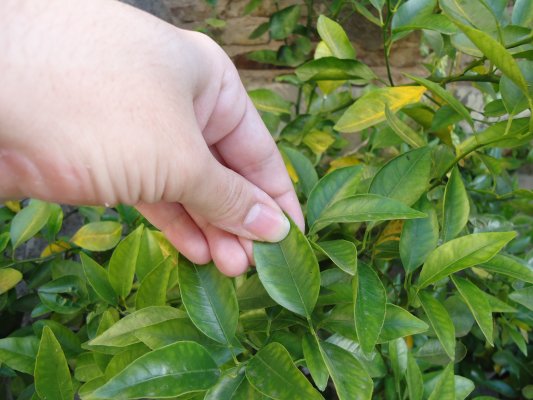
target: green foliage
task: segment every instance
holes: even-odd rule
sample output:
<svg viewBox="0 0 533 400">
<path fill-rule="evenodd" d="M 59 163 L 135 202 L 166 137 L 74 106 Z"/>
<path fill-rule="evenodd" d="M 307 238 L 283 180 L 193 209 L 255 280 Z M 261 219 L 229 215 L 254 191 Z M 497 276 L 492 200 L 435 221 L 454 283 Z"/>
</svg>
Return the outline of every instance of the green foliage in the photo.
<svg viewBox="0 0 533 400">
<path fill-rule="evenodd" d="M 311 1 L 278 9 L 251 36 L 268 35 L 280 48 L 256 51 L 248 55 L 252 60 L 285 68 L 277 82 L 295 87 L 295 102 L 269 89 L 252 90 L 250 96 L 277 142 L 306 215 L 307 231 L 302 233 L 293 223 L 288 237 L 279 243 L 254 243 L 255 268 L 236 278 L 224 277 L 213 264 L 198 266 L 185 259 L 131 207 L 79 207 L 65 213 L 61 207 L 41 201 L 6 202 L 0 209 L 0 399 L 126 399 L 149 398 L 196 399 L 399 399 L 532 398 L 533 222 L 533 191 L 519 187 L 516 171 L 532 161 L 533 7 L 530 0 L 344 0 L 328 2 L 327 15 L 317 15 Z M 363 63 L 339 21 L 347 21 L 355 11 L 382 30 L 386 77 Z M 427 73 L 404 74 L 401 86 L 394 80 L 389 61 L 395 43 L 418 30 Z M 460 100 L 455 90 L 458 84 L 474 87 L 484 104 L 475 110 Z M 62 227 L 74 214 L 84 221 L 73 235 Z M 205 22 L 214 29 L 224 29 L 224 22 L 214 17 Z M 25 258 L 28 241 L 43 253 Z M 262 1 L 251 0 L 244 11 L 251 14 Z"/>
</svg>

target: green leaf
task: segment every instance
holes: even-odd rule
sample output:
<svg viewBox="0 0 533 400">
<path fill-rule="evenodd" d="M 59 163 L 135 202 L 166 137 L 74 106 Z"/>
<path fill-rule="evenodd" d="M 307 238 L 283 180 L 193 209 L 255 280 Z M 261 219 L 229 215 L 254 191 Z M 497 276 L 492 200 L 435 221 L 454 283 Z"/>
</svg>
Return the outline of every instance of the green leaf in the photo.
<svg viewBox="0 0 533 400">
<path fill-rule="evenodd" d="M 414 30 L 426 30 L 435 31 L 447 35 L 455 34 L 460 31 L 449 18 L 442 14 L 429 14 L 431 15 L 426 15 L 407 21 L 405 25 L 398 26 L 393 28 L 393 40 L 397 40 L 403 37 L 406 32 Z"/>
<path fill-rule="evenodd" d="M 40 320 L 33 323 L 32 329 L 38 337 L 41 337 L 45 326 L 51 329 L 64 351 L 67 358 L 74 357 L 82 351 L 79 337 L 66 326 L 53 320 Z"/>
<path fill-rule="evenodd" d="M 439 379 L 434 389 L 431 393 L 428 400 L 455 400 L 455 392 L 454 369 L 454 364 L 450 363 L 444 370 L 441 374 Z"/>
<path fill-rule="evenodd" d="M 355 275 L 357 268 L 357 249 L 354 243 L 346 240 L 335 240 L 320 242 L 314 244 L 320 251 L 332 260 L 335 265 L 345 272 L 351 275 Z"/>
<path fill-rule="evenodd" d="M 425 146 L 427 144 L 425 140 L 421 135 L 416 132 L 408 125 L 400 119 L 386 106 L 385 110 L 385 114 L 387 122 L 394 132 L 406 143 L 415 149 L 421 147 Z"/>
<path fill-rule="evenodd" d="M 181 317 L 168 320 L 141 328 L 135 331 L 134 335 L 147 346 L 152 349 L 156 349 L 180 341 L 193 341 L 203 343 L 207 341 L 206 337 L 199 331 L 193 323 L 186 315 L 182 315 Z"/>
<path fill-rule="evenodd" d="M 314 81 L 342 81 L 354 79 L 360 79 L 366 81 L 370 81 L 377 78 L 374 72 L 365 64 L 359 61 L 344 59 L 339 59 L 335 57 L 323 57 L 321 58 L 309 61 L 297 68 L 295 72 L 298 78 L 303 82 Z"/>
<path fill-rule="evenodd" d="M 507 255 L 499 254 L 494 257 L 490 260 L 478 266 L 478 267 L 493 273 L 501 274 L 529 283 L 533 283 L 533 270 L 529 267 L 523 261 Z"/>
<path fill-rule="evenodd" d="M 320 345 L 323 358 L 325 363 L 334 383 L 339 400 L 358 400 L 371 399 L 373 390 L 373 381 L 358 360 L 352 354 L 340 347 L 327 342 L 321 342 Z"/>
<path fill-rule="evenodd" d="M 493 320 L 491 307 L 483 291 L 466 279 L 452 275 L 451 278 L 459 293 L 467 305 L 487 340 L 492 347 L 493 344 Z"/>
<path fill-rule="evenodd" d="M 60 345 L 49 327 L 45 327 L 41 339 L 35 363 L 35 370 L 34 374 L 35 380 L 35 390 L 41 399 L 70 400 L 74 400 L 74 392 L 68 364 Z"/>
<path fill-rule="evenodd" d="M 132 232 L 123 240 L 118 244 L 112 255 L 110 260 L 108 273 L 109 281 L 114 290 L 120 298 L 126 298 L 129 294 L 131 290 L 133 282 L 142 233 L 144 225 L 139 225 L 139 227 Z"/>
<path fill-rule="evenodd" d="M 355 59 L 356 53 L 349 39 L 341 25 L 327 17 L 323 15 L 320 15 L 317 22 L 317 29 L 320 37 L 325 43 L 330 50 L 333 56 L 340 59 Z"/>
<path fill-rule="evenodd" d="M 286 162 L 288 161 L 297 174 L 298 180 L 306 197 L 308 197 L 311 191 L 317 182 L 318 178 L 316 171 L 309 159 L 297 150 L 285 146 L 281 146 L 280 151 Z"/>
<path fill-rule="evenodd" d="M 484 232 L 463 236 L 448 242 L 437 248 L 428 256 L 420 274 L 418 282 L 418 287 L 423 288 L 451 274 L 466 268 L 487 262 L 492 258 L 510 241 L 516 236 L 516 232 Z"/>
<path fill-rule="evenodd" d="M 75 275 L 66 275 L 42 285 L 38 290 L 39 297 L 44 306 L 51 310 L 61 314 L 71 314 L 79 311 L 86 306 L 88 294 L 85 283 L 82 279 Z"/>
<path fill-rule="evenodd" d="M 362 130 L 385 120 L 385 109 L 387 105 L 391 111 L 395 112 L 407 105 L 418 102 L 421 98 L 426 89 L 418 86 L 405 86 L 401 87 L 388 87 L 375 89 L 365 94 L 346 110 L 333 128 L 341 132 L 353 132 Z"/>
<path fill-rule="evenodd" d="M 167 291 L 168 283 L 171 271 L 174 266 L 171 259 L 167 258 L 145 276 L 140 285 L 136 295 L 135 302 L 136 309 L 139 309 L 151 306 L 164 306 L 166 303 Z"/>
<path fill-rule="evenodd" d="M 309 370 L 315 384 L 320 391 L 324 391 L 327 385 L 329 377 L 329 373 L 320 349 L 317 337 L 309 333 L 306 333 L 302 340 L 302 347 L 306 365 Z"/>
<path fill-rule="evenodd" d="M 385 318 L 378 341 L 378 343 L 384 343 L 402 337 L 404 337 L 427 331 L 428 325 L 424 322 L 401 307 L 391 304 L 387 304 Z"/>
<path fill-rule="evenodd" d="M 297 25 L 300 17 L 300 6 L 294 5 L 285 8 L 281 10 L 277 11 L 271 15 L 270 20 L 270 30 L 271 38 L 275 40 L 281 40 L 285 39 L 293 32 Z"/>
<path fill-rule="evenodd" d="M 160 307 L 148 307 L 137 311 L 128 315 L 109 328 L 102 334 L 98 336 L 89 342 L 89 346 L 125 347 L 140 341 L 135 334 L 138 330 L 161 323 L 162 322 L 183 317 L 184 313 L 174 308 L 166 306 Z"/>
<path fill-rule="evenodd" d="M 518 87 L 508 76 L 502 76 L 500 83 L 500 90 L 502 99 L 507 112 L 512 115 L 515 115 L 523 111 L 528 108 L 528 98 L 527 93 L 523 93 L 520 87 Z M 520 69 L 529 88 L 529 97 L 533 97 L 533 61 L 526 60 L 522 60 L 517 62 Z"/>
<path fill-rule="evenodd" d="M 413 207 L 427 215 L 428 217 L 408 220 L 404 222 L 400 238 L 399 251 L 403 266 L 406 272 L 411 273 L 417 269 L 426 259 L 429 254 L 436 248 L 439 236 L 439 228 L 436 211 L 431 203 L 427 200 L 426 196 L 422 196 L 418 202 Z"/>
<path fill-rule="evenodd" d="M 105 251 L 111 249 L 117 245 L 120 240 L 122 232 L 122 226 L 120 223 L 112 221 L 103 221 L 99 222 L 93 222 L 85 225 L 78 230 L 71 239 L 72 242 L 84 249 L 92 251 Z"/>
<path fill-rule="evenodd" d="M 296 367 L 293 362 L 289 353 L 281 344 L 273 342 L 261 348 L 249 362 L 246 368 L 246 375 L 251 384 L 258 390 L 273 399 L 278 400 L 291 400 L 301 398 L 312 400 L 324 399 L 313 387 L 301 372 Z"/>
<path fill-rule="evenodd" d="M 89 399 L 113 399 L 120 400 L 146 398 L 162 398 L 178 396 L 187 393 L 207 390 L 217 382 L 220 372 L 207 350 L 198 343 L 190 342 L 178 342 L 145 354 L 134 361 L 123 370 L 86 398 Z"/>
<path fill-rule="evenodd" d="M 333 171 L 323 177 L 315 186 L 309 195 L 307 206 L 307 220 L 309 226 L 313 226 L 315 222 L 328 207 L 337 201 L 355 194 L 357 186 L 360 182 L 363 170 L 361 166 L 352 166 L 348 167 L 342 168 Z"/>
<path fill-rule="evenodd" d="M 408 356 L 407 364 L 406 377 L 408 398 L 411 400 L 422 400 L 423 396 L 423 379 L 422 374 L 418 365 L 415 359 L 409 351 Z"/>
<path fill-rule="evenodd" d="M 448 91 L 436 83 L 429 80 L 421 77 L 417 77 L 409 74 L 404 74 L 409 78 L 430 90 L 436 95 L 447 103 L 473 127 L 474 124 L 469 112 L 463 104 L 458 100 Z"/>
<path fill-rule="evenodd" d="M 363 195 L 356 195 L 341 199 L 326 209 L 312 227 L 310 232 L 316 232 L 322 227 L 334 223 L 347 223 L 403 219 L 424 218 L 426 215 L 407 206 L 403 202 L 373 194 L 365 194 Z"/>
<path fill-rule="evenodd" d="M 15 269 L 11 268 L 2 268 L 0 271 L 0 295 L 7 292 L 18 284 L 23 278 L 23 276 L 21 272 Z"/>
<path fill-rule="evenodd" d="M 225 372 L 215 386 L 211 387 L 206 394 L 204 400 L 264 400 L 268 398 L 256 390 L 252 387 L 246 378 L 244 368 L 232 368 Z"/>
<path fill-rule="evenodd" d="M 28 240 L 40 231 L 45 225 L 50 217 L 51 211 L 50 204 L 37 200 L 31 200 L 28 206 L 23 209 L 15 215 L 11 222 L 10 231 L 11 242 L 14 250 L 19 246 L 19 245 Z"/>
<path fill-rule="evenodd" d="M 291 230 L 285 239 L 277 243 L 254 243 L 254 257 L 258 274 L 260 279 L 271 298 L 279 304 L 293 312 L 309 318 L 318 298 L 320 283 L 320 273 L 318 263 L 311 247 L 305 236 L 291 220 Z"/>
<path fill-rule="evenodd" d="M 98 378 L 103 376 L 103 372 L 100 369 L 96 363 L 95 359 L 94 354 L 90 352 L 86 352 L 79 355 L 76 359 L 76 367 L 74 373 L 74 377 L 77 381 L 82 382 L 87 382 Z"/>
<path fill-rule="evenodd" d="M 354 318 L 355 324 L 355 328 L 360 345 L 363 351 L 368 354 L 372 351 L 379 337 L 385 318 L 387 298 L 385 289 L 380 279 L 371 267 L 363 263 L 358 267 L 357 278 L 353 280 Z"/>
<path fill-rule="evenodd" d="M 242 311 L 265 308 L 270 307 L 276 304 L 270 297 L 259 279 L 258 273 L 248 277 L 238 288 L 236 292 L 239 308 Z"/>
<path fill-rule="evenodd" d="M 429 181 L 431 170 L 431 149 L 428 147 L 421 148 L 409 151 L 387 162 L 378 172 L 374 177 L 370 185 L 369 193 L 379 195 L 400 201 L 407 205 L 411 205 L 417 201 L 422 194 L 426 192 Z"/>
<path fill-rule="evenodd" d="M 291 110 L 291 103 L 282 98 L 279 94 L 267 89 L 258 89 L 247 92 L 253 102 L 255 107 L 260 111 L 268 112 L 278 114 L 290 114 Z"/>
<path fill-rule="evenodd" d="M 525 27 L 529 27 L 533 26 L 533 3 L 529 0 L 516 0 L 513 8 L 512 17 L 512 25 L 520 25 Z"/>
<path fill-rule="evenodd" d="M 160 245 L 157 237 L 151 229 L 145 228 L 142 233 L 135 271 L 139 281 L 143 280 L 147 274 L 160 264 L 164 259 Z"/>
<path fill-rule="evenodd" d="M 237 326 L 239 310 L 234 288 L 231 279 L 225 276 L 212 264 L 199 266 L 194 264 L 182 257 L 179 263 L 178 274 L 181 294 L 183 303 L 193 323 L 206 335 L 216 341 L 230 346 L 234 341 L 235 333 Z"/>
<path fill-rule="evenodd" d="M 150 351 L 148 347 L 142 343 L 138 343 L 133 345 L 129 346 L 121 352 L 113 356 L 113 357 L 109 362 L 105 370 L 104 374 L 107 381 L 125 369 L 127 366 L 140 357 Z"/>
<path fill-rule="evenodd" d="M 405 375 L 407 370 L 408 356 L 408 348 L 406 343 L 403 338 L 398 338 L 388 343 L 389 356 L 391 363 L 395 382 L 396 392 L 401 397 L 401 392 L 400 383 Z"/>
<path fill-rule="evenodd" d="M 108 272 L 96 262 L 84 253 L 80 253 L 80 256 L 85 276 L 89 284 L 100 298 L 111 305 L 117 305 L 117 299 L 116 294 L 108 280 Z"/>
<path fill-rule="evenodd" d="M 432 328 L 435 332 L 439 340 L 451 361 L 453 361 L 455 354 L 455 330 L 453 322 L 445 307 L 435 298 L 427 292 L 422 291 L 418 293 L 419 299 Z"/>
<path fill-rule="evenodd" d="M 533 286 L 529 286 L 524 288 L 516 290 L 509 295 L 510 299 L 524 306 L 533 312 Z"/>
<path fill-rule="evenodd" d="M 39 340 L 34 336 L 27 336 L 25 337 L 9 337 L 0 339 L 0 362 L 17 371 L 32 375 L 34 373 L 35 361 L 39 345 Z"/>
<path fill-rule="evenodd" d="M 488 7 L 484 1 L 478 0 L 474 1 L 468 0 L 439 0 L 440 7 L 450 18 L 464 24 L 470 24 L 485 31 L 496 31 L 498 28 L 498 21 L 493 11 Z"/>
<path fill-rule="evenodd" d="M 392 29 L 396 30 L 401 27 L 412 25 L 425 18 L 432 15 L 437 4 L 437 0 L 408 0 L 399 7 L 392 19 Z"/>
<path fill-rule="evenodd" d="M 458 168 L 456 166 L 452 171 L 449 180 L 446 185 L 443 202 L 443 216 L 442 233 L 443 241 L 446 242 L 456 237 L 463 229 L 467 224 L 470 211 L 470 207 L 467 193 Z"/>
</svg>

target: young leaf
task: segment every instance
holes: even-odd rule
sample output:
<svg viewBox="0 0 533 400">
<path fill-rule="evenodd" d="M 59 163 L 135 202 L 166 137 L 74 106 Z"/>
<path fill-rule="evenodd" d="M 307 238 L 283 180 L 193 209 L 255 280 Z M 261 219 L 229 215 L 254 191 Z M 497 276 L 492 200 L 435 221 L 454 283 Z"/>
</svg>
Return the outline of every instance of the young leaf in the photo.
<svg viewBox="0 0 533 400">
<path fill-rule="evenodd" d="M 533 283 L 533 270 L 520 260 L 504 254 L 498 254 L 490 260 L 478 266 L 483 269 L 492 273 L 502 274 L 529 283 Z"/>
<path fill-rule="evenodd" d="M 309 333 L 307 333 L 302 340 L 302 348 L 307 368 L 308 368 L 315 384 L 319 390 L 324 391 L 327 385 L 329 377 L 329 373 L 322 355 L 317 338 L 317 337 Z"/>
<path fill-rule="evenodd" d="M 117 297 L 115 292 L 109 281 L 107 270 L 102 267 L 92 259 L 84 253 L 80 253 L 80 256 L 85 276 L 89 284 L 100 298 L 111 305 L 117 305 Z"/>
<path fill-rule="evenodd" d="M 174 397 L 186 393 L 207 390 L 217 382 L 220 371 L 206 349 L 197 343 L 184 341 L 172 344 L 145 354 L 134 361 L 105 384 L 88 396 L 86 400 L 97 399 L 119 399 L 156 398 Z"/>
<path fill-rule="evenodd" d="M 34 336 L 27 336 L 23 337 L 9 337 L 0 339 L 0 363 L 4 364 L 10 368 L 17 371 L 32 375 L 34 373 L 35 365 L 35 360 L 39 345 L 39 340 Z"/>
<path fill-rule="evenodd" d="M 250 382 L 257 390 L 275 400 L 285 400 L 301 398 L 312 400 L 319 400 L 323 398 L 313 387 L 300 371 L 295 366 L 288 351 L 279 343 L 273 342 L 261 348 L 249 362 L 246 368 L 246 376 Z"/>
<path fill-rule="evenodd" d="M 254 243 L 254 256 L 259 277 L 270 296 L 279 304 L 293 312 L 309 318 L 318 298 L 320 283 L 320 271 L 315 255 L 308 241 L 301 231 L 291 221 L 291 230 L 285 239 L 277 243 Z"/>
<path fill-rule="evenodd" d="M 357 275 L 357 279 L 353 279 L 354 318 L 355 324 L 355 328 L 360 345 L 363 351 L 368 354 L 373 350 L 381 331 L 385 318 L 387 297 L 385 289 L 380 279 L 371 267 L 365 264 L 361 264 L 358 268 Z"/>
<path fill-rule="evenodd" d="M 106 251 L 116 246 L 120 240 L 122 232 L 122 226 L 120 223 L 112 221 L 103 221 L 99 222 L 94 222 L 85 225 L 78 230 L 71 239 L 71 242 L 79 246 L 84 249 L 92 251 Z"/>
<path fill-rule="evenodd" d="M 418 102 L 421 98 L 426 89 L 422 87 L 414 86 L 404 86 L 402 87 L 388 87 L 376 89 L 365 94 L 346 110 L 336 124 L 334 128 L 341 132 L 352 132 L 359 131 L 383 121 L 386 119 L 385 112 L 385 107 L 388 106 L 391 111 L 395 112 L 407 105 Z"/>
<path fill-rule="evenodd" d="M 333 171 L 323 177 L 315 186 L 309 195 L 307 206 L 307 221 L 309 226 L 312 226 L 315 222 L 328 207 L 335 202 L 351 195 L 355 195 L 357 186 L 360 182 L 363 169 L 357 165 L 341 168 Z"/>
<path fill-rule="evenodd" d="M 492 258 L 510 241 L 516 236 L 516 232 L 487 232 L 485 233 L 478 233 L 465 236 L 452 240 L 435 249 L 428 257 L 422 269 L 418 282 L 418 287 L 421 289 L 451 274 L 466 268 L 487 262 Z"/>
<path fill-rule="evenodd" d="M 141 225 L 131 233 L 123 240 L 118 245 L 111 256 L 108 273 L 110 284 L 120 298 L 126 298 L 129 294 L 131 290 L 133 282 L 142 233 L 144 225 Z"/>
<path fill-rule="evenodd" d="M 108 329 L 103 333 L 89 342 L 90 347 L 91 346 L 125 347 L 140 341 L 136 335 L 136 331 L 170 320 L 185 317 L 183 312 L 171 307 L 165 306 L 161 307 L 148 307 L 135 312 L 126 316 Z"/>
<path fill-rule="evenodd" d="M 231 346 L 234 341 L 235 333 L 237 326 L 239 310 L 234 288 L 230 278 L 225 276 L 212 264 L 199 266 L 194 264 L 182 257 L 179 263 L 178 274 L 181 294 L 183 303 L 193 323 L 206 335 L 212 339 L 223 344 Z"/>
<path fill-rule="evenodd" d="M 339 400 L 364 400 L 372 398 L 373 386 L 373 381 L 358 360 L 352 354 L 340 347 L 327 342 L 321 342 L 320 345 L 323 358 L 328 371 L 332 378 Z"/>
<path fill-rule="evenodd" d="M 334 203 L 324 211 L 320 217 L 311 228 L 311 232 L 315 232 L 323 227 L 333 223 L 346 223 L 376 221 L 399 219 L 407 219 L 422 218 L 426 216 L 425 214 L 415 210 L 396 200 L 373 194 L 365 194 L 347 197 Z"/>
<path fill-rule="evenodd" d="M 428 318 L 431 325 L 450 360 L 453 361 L 455 356 L 455 330 L 453 322 L 446 309 L 439 301 L 430 294 L 424 291 L 420 291 L 418 294 L 419 298 L 425 313 Z"/>
<path fill-rule="evenodd" d="M 325 43 L 331 51 L 334 57 L 341 59 L 355 59 L 356 53 L 350 41 L 343 28 L 338 23 L 323 15 L 320 15 L 317 22 L 317 29 L 320 37 Z"/>
<path fill-rule="evenodd" d="M 355 275 L 357 268 L 357 249 L 354 243 L 346 240 L 334 240 L 332 241 L 327 241 L 315 243 L 314 246 L 333 261 L 333 263 L 345 272 L 351 275 Z"/>
<path fill-rule="evenodd" d="M 15 269 L 11 268 L 2 268 L 0 271 L 0 295 L 7 292 L 12 288 L 16 286 L 23 278 L 23 276 L 21 272 Z"/>
<path fill-rule="evenodd" d="M 418 365 L 415 359 L 410 352 L 407 355 L 407 364 L 406 377 L 408 398 L 411 400 L 422 400 L 423 394 L 423 379 L 422 374 Z"/>
<path fill-rule="evenodd" d="M 41 339 L 35 363 L 35 370 L 34 374 L 35 380 L 35 390 L 41 399 L 70 400 L 74 400 L 74 392 L 70 373 L 67 361 L 59 343 L 49 327 L 45 327 Z"/>
<path fill-rule="evenodd" d="M 427 324 L 404 309 L 398 306 L 391 304 L 387 304 L 385 318 L 378 341 L 378 343 L 384 343 L 402 337 L 410 336 L 419 333 L 425 332 L 428 328 Z"/>
<path fill-rule="evenodd" d="M 424 146 L 427 144 L 425 140 L 421 135 L 416 132 L 408 125 L 399 118 L 386 106 L 385 110 L 385 114 L 387 121 L 389 125 L 398 136 L 406 143 L 412 147 L 416 149 Z"/>
<path fill-rule="evenodd" d="M 466 279 L 452 275 L 451 278 L 459 293 L 467 305 L 475 319 L 488 342 L 492 347 L 493 343 L 493 320 L 491 307 L 483 291 Z"/>
<path fill-rule="evenodd" d="M 400 201 L 407 205 L 411 205 L 417 201 L 422 194 L 426 192 L 429 181 L 431 169 L 431 149 L 428 147 L 423 147 L 405 153 L 387 162 L 378 172 L 374 177 L 370 185 L 369 193 L 379 195 Z"/>
<path fill-rule="evenodd" d="M 456 166 L 452 171 L 449 180 L 446 185 L 443 202 L 443 216 L 442 233 L 443 241 L 446 242 L 456 237 L 463 229 L 468 221 L 470 211 L 470 207 L 466 190 L 459 171 Z"/>
<path fill-rule="evenodd" d="M 399 251 L 403 266 L 406 272 L 411 273 L 424 263 L 427 257 L 437 246 L 439 235 L 439 228 L 436 211 L 431 203 L 427 200 L 426 196 L 422 196 L 418 202 L 412 207 L 415 209 L 425 213 L 428 217 L 408 220 L 404 222 L 400 238 Z"/>
<path fill-rule="evenodd" d="M 165 257 L 164 257 L 157 237 L 151 229 L 145 228 L 142 233 L 135 270 L 138 279 L 142 282 L 145 276 L 163 261 Z"/>
<path fill-rule="evenodd" d="M 170 275 L 173 265 L 171 259 L 167 258 L 145 276 L 140 285 L 136 295 L 135 302 L 136 309 L 139 309 L 151 306 L 164 306 L 166 302 L 167 288 Z"/>
<path fill-rule="evenodd" d="M 441 374 L 439 379 L 434 389 L 431 393 L 428 400 L 454 400 L 455 398 L 454 364 L 450 362 Z"/>
<path fill-rule="evenodd" d="M 51 205 L 45 202 L 37 200 L 31 200 L 29 205 L 16 214 L 11 222 L 10 231 L 11 242 L 14 250 L 19 246 L 19 245 L 28 240 L 40 231 L 46 225 L 51 213 Z"/>
<path fill-rule="evenodd" d="M 458 100 L 448 91 L 436 83 L 421 77 L 417 77 L 409 74 L 404 74 L 409 78 L 430 90 L 436 95 L 447 103 L 473 127 L 474 124 L 469 112 L 463 104 Z"/>
</svg>

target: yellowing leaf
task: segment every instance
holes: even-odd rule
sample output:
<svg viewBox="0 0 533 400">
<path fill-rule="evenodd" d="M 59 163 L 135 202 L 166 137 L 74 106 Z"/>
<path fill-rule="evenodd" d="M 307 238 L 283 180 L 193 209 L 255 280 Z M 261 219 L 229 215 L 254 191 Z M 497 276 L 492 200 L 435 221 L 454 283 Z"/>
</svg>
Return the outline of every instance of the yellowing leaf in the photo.
<svg viewBox="0 0 533 400">
<path fill-rule="evenodd" d="M 44 258 L 50 256 L 54 254 L 61 253 L 71 248 L 71 246 L 68 242 L 60 240 L 57 241 L 52 243 L 46 246 L 41 253 L 40 257 Z"/>
<path fill-rule="evenodd" d="M 282 156 L 288 173 L 291 179 L 294 184 L 298 183 L 299 179 L 298 175 L 294 167 L 287 156 L 282 151 Z"/>
<path fill-rule="evenodd" d="M 308 133 L 303 139 L 303 143 L 307 145 L 315 154 L 320 155 L 326 151 L 335 141 L 335 140 L 330 133 L 322 131 L 315 130 Z"/>
<path fill-rule="evenodd" d="M 341 117 L 335 126 L 335 129 L 341 132 L 353 132 L 361 130 L 374 125 L 385 120 L 385 109 L 387 105 L 391 111 L 395 112 L 407 105 L 418 102 L 426 90 L 426 88 L 417 86 L 406 86 L 402 87 L 386 87 L 373 90 L 365 94 L 361 97 L 350 107 L 345 112 Z"/>
<path fill-rule="evenodd" d="M 341 168 L 360 164 L 361 162 L 357 156 L 358 155 L 350 155 L 348 156 L 342 157 L 335 159 L 330 162 L 330 167 L 327 172 L 328 173 L 337 169 Z"/>
<path fill-rule="evenodd" d="M 23 276 L 21 272 L 15 269 L 11 268 L 4 268 L 0 270 L 0 295 L 6 292 L 15 286 L 22 280 Z"/>
<path fill-rule="evenodd" d="M 7 201 L 3 203 L 8 209 L 16 213 L 20 211 L 21 209 L 21 205 L 19 201 Z"/>
<path fill-rule="evenodd" d="M 92 251 L 103 251 L 108 250 L 116 246 L 120 240 L 122 232 L 122 226 L 120 223 L 112 221 L 103 221 L 99 222 L 94 222 L 85 225 L 78 230 L 71 239 L 71 242 L 85 249 Z"/>
</svg>

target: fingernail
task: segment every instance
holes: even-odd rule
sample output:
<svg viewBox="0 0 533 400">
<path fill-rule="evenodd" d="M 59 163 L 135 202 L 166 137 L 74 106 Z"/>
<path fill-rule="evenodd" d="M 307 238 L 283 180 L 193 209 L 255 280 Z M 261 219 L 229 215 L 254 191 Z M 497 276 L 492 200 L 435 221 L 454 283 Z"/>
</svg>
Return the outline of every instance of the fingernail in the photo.
<svg viewBox="0 0 533 400">
<path fill-rule="evenodd" d="M 278 242 L 285 238 L 289 232 L 290 228 L 290 222 L 281 212 L 263 204 L 255 204 L 248 213 L 244 221 L 244 226 L 247 231 L 261 240 L 272 242 Z"/>
</svg>

